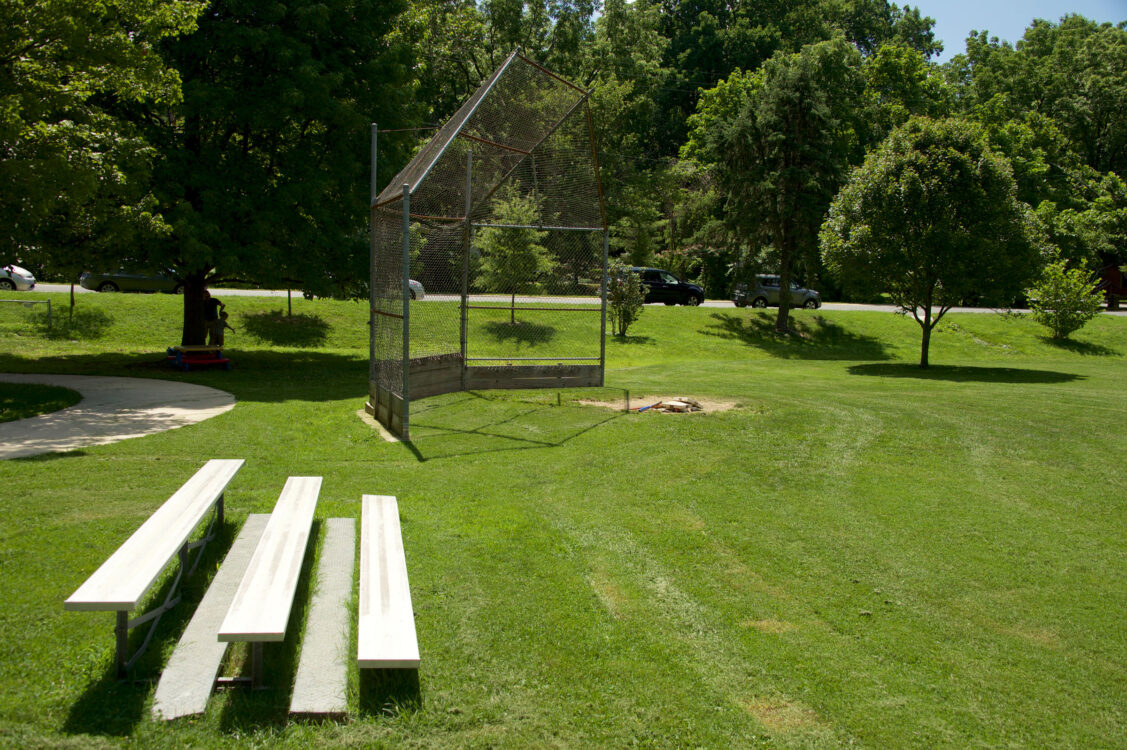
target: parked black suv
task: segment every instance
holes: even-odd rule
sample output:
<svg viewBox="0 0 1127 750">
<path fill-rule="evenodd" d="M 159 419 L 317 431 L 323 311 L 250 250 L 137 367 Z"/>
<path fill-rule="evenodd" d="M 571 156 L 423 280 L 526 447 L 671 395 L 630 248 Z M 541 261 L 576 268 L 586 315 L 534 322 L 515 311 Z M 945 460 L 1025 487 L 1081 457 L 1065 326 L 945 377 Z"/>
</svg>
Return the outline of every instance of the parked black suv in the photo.
<svg viewBox="0 0 1127 750">
<path fill-rule="evenodd" d="M 702 287 L 681 280 L 671 273 L 661 269 L 637 267 L 632 267 L 632 271 L 639 274 L 644 290 L 646 303 L 659 302 L 669 305 L 679 304 L 696 306 L 701 304 L 704 300 L 704 291 Z"/>
</svg>

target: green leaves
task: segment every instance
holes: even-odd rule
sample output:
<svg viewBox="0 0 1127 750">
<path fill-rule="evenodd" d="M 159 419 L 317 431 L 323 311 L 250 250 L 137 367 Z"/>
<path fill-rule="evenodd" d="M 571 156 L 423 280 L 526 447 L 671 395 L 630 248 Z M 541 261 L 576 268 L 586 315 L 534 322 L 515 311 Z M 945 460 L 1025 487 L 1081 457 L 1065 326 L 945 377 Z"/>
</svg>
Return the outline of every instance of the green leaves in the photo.
<svg viewBox="0 0 1127 750">
<path fill-rule="evenodd" d="M 478 284 L 483 291 L 513 294 L 539 292 L 545 277 L 553 271 L 555 262 L 544 244 L 548 233 L 534 228 L 541 220 L 534 196 L 522 197 L 516 189 L 502 189 L 495 200 L 493 215 L 497 224 L 514 225 L 510 227 L 482 229 L 476 234 L 474 244 L 480 255 L 480 264 Z"/>
<path fill-rule="evenodd" d="M 793 267 L 813 267 L 817 245 L 817 233 L 827 207 L 852 162 L 860 161 L 864 145 L 859 133 L 864 89 L 860 54 L 840 36 L 834 40 L 804 47 L 798 54 L 773 56 L 757 73 L 736 73 L 703 95 L 684 154 L 708 164 L 723 195 L 726 222 L 740 245 L 773 248 L 784 286 L 789 284 Z M 790 299 L 785 295 L 780 307 L 778 327 L 785 330 Z"/>
<path fill-rule="evenodd" d="M 1065 260 L 1059 259 L 1046 266 L 1038 283 L 1029 290 L 1030 306 L 1035 320 L 1050 329 L 1053 339 L 1063 340 L 1098 315 L 1102 306 L 1102 294 L 1093 284 L 1091 270 L 1083 265 L 1069 269 Z"/>
<path fill-rule="evenodd" d="M 155 213 L 147 178 L 154 153 L 127 115 L 139 105 L 167 107 L 180 99 L 180 78 L 155 49 L 161 40 L 192 30 L 203 2 L 159 2 L 155 0 L 11 0 L 0 5 L 0 223 L 8 230 L 0 235 L 0 253 L 15 258 L 31 253 L 34 266 L 72 275 L 117 244 L 163 229 L 163 223 Z"/>
<path fill-rule="evenodd" d="M 615 335 L 625 337 L 628 329 L 640 316 L 644 309 L 644 294 L 639 276 L 619 261 L 613 261 L 608 270 L 607 305 L 611 315 L 612 331 Z"/>
<path fill-rule="evenodd" d="M 912 313 L 925 331 L 921 365 L 927 362 L 927 335 L 949 308 L 973 299 L 1005 306 L 1040 268 L 1044 242 L 1027 207 L 1015 198 L 1016 188 L 1007 160 L 989 149 L 981 129 L 966 121 L 917 118 L 908 122 L 871 153 L 834 200 L 819 236 L 823 262 L 847 287 L 862 292 L 889 291 L 895 304 Z"/>
</svg>

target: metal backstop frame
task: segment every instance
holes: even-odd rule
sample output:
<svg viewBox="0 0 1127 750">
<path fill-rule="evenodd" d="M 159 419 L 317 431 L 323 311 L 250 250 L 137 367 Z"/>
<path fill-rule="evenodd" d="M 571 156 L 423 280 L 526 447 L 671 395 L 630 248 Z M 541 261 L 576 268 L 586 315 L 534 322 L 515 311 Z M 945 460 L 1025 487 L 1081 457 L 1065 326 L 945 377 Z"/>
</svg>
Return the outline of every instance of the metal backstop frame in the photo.
<svg viewBox="0 0 1127 750">
<path fill-rule="evenodd" d="M 382 191 L 376 192 L 377 127 L 372 125 L 372 154 L 369 412 L 393 433 L 407 439 L 410 435 L 410 402 L 453 391 L 499 388 L 598 387 L 604 383 L 608 231 L 587 92 L 514 51 Z"/>
</svg>

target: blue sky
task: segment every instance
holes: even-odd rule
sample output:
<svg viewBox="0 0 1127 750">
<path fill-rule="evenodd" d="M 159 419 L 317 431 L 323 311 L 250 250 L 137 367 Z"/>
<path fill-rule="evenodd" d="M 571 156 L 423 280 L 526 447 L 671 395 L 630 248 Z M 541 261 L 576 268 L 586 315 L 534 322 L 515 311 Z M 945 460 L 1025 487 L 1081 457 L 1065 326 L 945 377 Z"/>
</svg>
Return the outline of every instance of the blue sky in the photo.
<svg viewBox="0 0 1127 750">
<path fill-rule="evenodd" d="M 1034 18 L 1043 18 L 1054 22 L 1067 13 L 1077 13 L 1096 21 L 1117 23 L 1127 19 L 1127 0 L 908 0 L 897 4 L 918 7 L 922 14 L 935 19 L 936 36 L 942 40 L 945 48 L 938 60 L 945 61 L 955 54 L 965 51 L 965 40 L 971 30 L 988 30 L 990 35 L 1014 43 L 1020 39 Z"/>
</svg>

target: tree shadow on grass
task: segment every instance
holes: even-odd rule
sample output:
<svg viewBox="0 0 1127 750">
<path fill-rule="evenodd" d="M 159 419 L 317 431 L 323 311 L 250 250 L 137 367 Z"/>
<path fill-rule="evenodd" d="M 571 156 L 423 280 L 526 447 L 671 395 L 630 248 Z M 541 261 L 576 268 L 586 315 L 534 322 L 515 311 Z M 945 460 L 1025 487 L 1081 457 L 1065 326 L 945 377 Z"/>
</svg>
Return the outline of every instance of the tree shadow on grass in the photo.
<svg viewBox="0 0 1127 750">
<path fill-rule="evenodd" d="M 353 354 L 318 351 L 276 351 L 266 348 L 244 350 L 234 346 L 224 350 L 224 356 L 231 359 L 232 369 L 215 368 L 193 369 L 188 372 L 170 366 L 165 352 L 129 353 L 110 352 L 23 358 L 17 353 L 0 352 L 0 372 L 68 374 L 149 378 L 193 383 L 212 387 L 232 393 L 240 402 L 329 401 L 354 398 L 362 405 L 367 388 L 369 363 L 366 350 Z"/>
<path fill-rule="evenodd" d="M 631 335 L 621 336 L 616 334 L 612 334 L 607 336 L 607 343 L 612 343 L 620 345 L 634 346 L 641 345 L 648 345 L 654 343 L 654 338 L 647 336 L 637 336 Z"/>
<path fill-rule="evenodd" d="M 313 347 L 323 343 L 327 337 L 329 326 L 319 315 L 302 313 L 288 316 L 281 311 L 241 315 L 239 321 L 240 327 L 249 335 L 261 341 L 274 345 L 298 347 Z"/>
<path fill-rule="evenodd" d="M 38 454 L 27 456 L 23 456 L 7 459 L 9 461 L 22 463 L 45 462 L 71 458 L 82 457 L 88 455 L 84 450 L 76 449 L 75 450 Z"/>
<path fill-rule="evenodd" d="M 1054 348 L 1086 356 L 1120 356 L 1123 352 L 1098 344 L 1067 339 L 1057 339 L 1047 336 L 1041 336 L 1041 341 L 1045 344 Z"/>
<path fill-rule="evenodd" d="M 491 322 L 484 325 L 485 331 L 498 342 L 514 342 L 519 344 L 536 345 L 550 342 L 558 330 L 551 326 L 523 321 L 511 322 Z"/>
<path fill-rule="evenodd" d="M 105 667 L 101 675 L 95 678 L 71 707 L 63 728 L 66 733 L 121 737 L 130 735 L 138 723 L 147 718 L 144 709 L 162 666 L 162 655 L 173 642 L 177 641 L 203 596 L 220 561 L 230 547 L 237 529 L 228 521 L 207 545 L 196 569 L 191 576 L 185 575 L 180 584 L 180 602 L 161 617 L 147 650 L 137 661 L 128 680 L 118 680 L 115 663 L 114 612 L 96 612 L 104 621 L 104 633 L 100 624 L 95 637 L 105 639 Z M 129 614 L 133 619 L 156 603 L 162 602 L 173 584 L 178 564 L 174 561 L 164 573 L 164 581 L 147 600 L 151 604 Z M 131 630 L 129 640 L 130 656 L 141 643 L 150 629 L 147 624 Z M 195 555 L 191 554 L 189 566 L 195 565 Z"/>
<path fill-rule="evenodd" d="M 915 364 L 903 363 L 876 363 L 870 364 L 854 365 L 848 369 L 851 375 L 958 382 L 1002 383 L 1011 384 L 1049 384 L 1069 382 L 1085 378 L 1076 374 L 1042 370 L 989 367 L 975 367 L 932 365 L 927 368 L 922 368 Z"/>
<path fill-rule="evenodd" d="M 774 357 L 785 359 L 834 360 L 841 359 L 885 360 L 890 358 L 883 344 L 876 338 L 858 335 L 820 315 L 790 319 L 795 335 L 783 336 L 775 331 L 775 314 L 768 312 L 753 312 L 749 315 L 736 313 L 715 313 L 710 316 L 716 323 L 705 328 L 705 334 L 738 341 L 758 348 Z"/>
<path fill-rule="evenodd" d="M 98 309 L 75 309 L 66 308 L 53 311 L 50 328 L 48 326 L 45 312 L 39 319 L 39 325 L 42 336 L 50 340 L 95 340 L 103 338 L 115 319 L 110 314 Z"/>
</svg>

